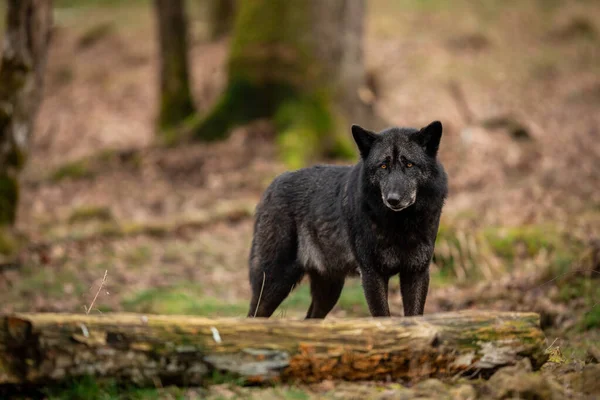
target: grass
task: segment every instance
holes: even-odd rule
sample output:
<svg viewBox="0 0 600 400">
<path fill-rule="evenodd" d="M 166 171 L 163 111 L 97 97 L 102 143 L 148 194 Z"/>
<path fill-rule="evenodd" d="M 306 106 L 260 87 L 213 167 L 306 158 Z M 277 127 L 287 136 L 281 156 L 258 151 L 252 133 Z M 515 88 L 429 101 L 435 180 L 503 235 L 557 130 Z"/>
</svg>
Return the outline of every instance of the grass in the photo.
<svg viewBox="0 0 600 400">
<path fill-rule="evenodd" d="M 341 309 L 354 316 L 368 316 L 368 309 L 361 284 L 358 279 L 348 279 L 334 310 Z M 294 289 L 275 312 L 274 317 L 304 317 L 311 303 L 310 285 L 307 279 L 300 286 Z"/>
<path fill-rule="evenodd" d="M 30 273 L 25 276 L 11 289 L 15 293 L 19 293 L 24 297 L 38 293 L 43 293 L 47 296 L 58 298 L 65 296 L 81 296 L 87 289 L 81 282 L 79 278 L 75 272 L 67 269 L 54 269 L 46 267 L 32 266 L 25 271 Z"/>
<path fill-rule="evenodd" d="M 242 302 L 233 302 L 227 303 L 215 297 L 203 295 L 203 291 L 200 286 L 190 285 L 181 285 L 162 288 L 154 288 L 141 291 L 124 300 L 121 304 L 126 311 L 156 314 L 181 314 L 220 317 L 238 317 L 246 315 L 248 305 L 246 301 Z"/>
<path fill-rule="evenodd" d="M 124 256 L 125 262 L 130 266 L 143 266 L 149 262 L 152 258 L 152 250 L 149 246 L 145 245 L 141 245 L 134 248 Z"/>
<path fill-rule="evenodd" d="M 505 259 L 512 260 L 519 255 L 533 257 L 543 249 L 551 251 L 557 248 L 560 242 L 560 235 L 553 227 L 548 227 L 532 225 L 532 226 L 515 227 L 507 228 L 490 228 L 485 230 L 484 234 L 486 239 L 490 244 L 494 252 L 499 256 Z"/>
<path fill-rule="evenodd" d="M 594 329 L 600 329 L 600 303 L 593 305 L 591 309 L 585 313 L 581 321 L 580 322 L 579 326 L 581 330 L 586 331 Z"/>
<path fill-rule="evenodd" d="M 492 226 L 480 228 L 471 221 L 453 221 L 442 221 L 438 232 L 434 257 L 433 277 L 437 283 L 444 284 L 451 282 L 472 282 L 481 279 L 491 279 L 521 266 L 525 263 L 532 262 L 547 270 L 546 280 L 566 272 L 580 256 L 584 250 L 584 246 L 579 240 L 551 225 L 531 225 L 515 227 Z M 542 261 L 535 261 L 541 256 Z"/>
<path fill-rule="evenodd" d="M 185 399 L 184 390 L 173 386 L 159 389 L 151 388 L 139 388 L 135 387 L 121 386 L 114 380 L 97 380 L 88 376 L 72 380 L 62 385 L 45 389 L 43 392 L 48 400 L 106 400 L 121 399 L 125 400 L 168 399 Z"/>
<path fill-rule="evenodd" d="M 589 277 L 580 276 L 566 280 L 561 285 L 555 300 L 560 302 L 569 304 L 575 302 L 580 304 L 579 308 L 583 311 L 577 324 L 576 329 L 581 332 L 600 329 L 600 286 L 598 277 L 593 276 Z"/>
<path fill-rule="evenodd" d="M 70 180 L 87 179 L 92 178 L 97 174 L 90 168 L 88 160 L 78 160 L 63 165 L 59 167 L 53 172 L 51 173 L 50 178 L 51 182 L 57 183 L 66 180 Z"/>
<path fill-rule="evenodd" d="M 105 149 L 95 154 L 63 164 L 50 173 L 48 179 L 52 182 L 57 183 L 66 180 L 92 179 L 109 168 L 117 166 L 118 168 L 129 167 L 133 169 L 139 168 L 142 162 L 142 155 L 137 151 L 121 151 L 114 149 Z"/>
<path fill-rule="evenodd" d="M 58 8 L 65 8 L 88 7 L 100 7 L 98 6 L 107 7 L 121 7 L 124 3 L 120 0 L 57 0 L 54 5 Z M 135 0 L 135 2 L 143 4 L 150 2 L 147 0 Z M 149 3 L 148 6 L 152 6 Z M 128 2 L 132 2 L 131 0 Z"/>
<path fill-rule="evenodd" d="M 178 314 L 197 315 L 215 317 L 244 317 L 248 311 L 248 299 L 230 302 L 225 302 L 219 298 L 205 295 L 203 288 L 199 285 L 181 284 L 162 288 L 153 288 L 140 291 L 127 298 L 121 303 L 125 311 L 158 314 Z M 348 280 L 336 307 L 345 311 L 350 315 L 359 316 L 368 316 L 368 309 L 360 281 L 356 279 Z M 282 304 L 274 314 L 275 318 L 291 317 L 303 318 L 310 305 L 311 301 L 309 284 L 306 282 L 295 289 Z"/>
<path fill-rule="evenodd" d="M 114 220 L 114 217 L 109 207 L 95 206 L 85 206 L 74 209 L 68 219 L 69 224 L 82 223 L 92 221 L 98 221 L 105 222 Z"/>
</svg>

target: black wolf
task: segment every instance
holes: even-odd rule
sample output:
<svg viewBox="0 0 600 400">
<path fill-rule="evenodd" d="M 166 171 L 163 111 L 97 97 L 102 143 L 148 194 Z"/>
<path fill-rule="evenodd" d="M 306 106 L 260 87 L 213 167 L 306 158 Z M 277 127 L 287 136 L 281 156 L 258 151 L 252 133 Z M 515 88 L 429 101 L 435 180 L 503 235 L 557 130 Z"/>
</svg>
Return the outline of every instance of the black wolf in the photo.
<svg viewBox="0 0 600 400">
<path fill-rule="evenodd" d="M 429 266 L 433 253 L 440 217 L 447 193 L 447 176 L 437 156 L 443 125 L 436 121 L 421 129 L 391 128 L 376 134 L 353 124 L 352 134 L 360 152 L 360 160 L 355 166 L 336 166 L 320 165 L 281 174 L 269 185 L 257 207 L 253 238 L 249 260 L 249 273 L 252 295 L 248 316 L 269 317 L 307 273 L 310 279 L 312 301 L 306 318 L 325 318 L 339 299 L 346 276 L 359 274 L 371 316 L 389 316 L 388 295 L 388 281 L 394 275 L 399 274 L 405 316 L 422 315 L 429 287 Z"/>
</svg>

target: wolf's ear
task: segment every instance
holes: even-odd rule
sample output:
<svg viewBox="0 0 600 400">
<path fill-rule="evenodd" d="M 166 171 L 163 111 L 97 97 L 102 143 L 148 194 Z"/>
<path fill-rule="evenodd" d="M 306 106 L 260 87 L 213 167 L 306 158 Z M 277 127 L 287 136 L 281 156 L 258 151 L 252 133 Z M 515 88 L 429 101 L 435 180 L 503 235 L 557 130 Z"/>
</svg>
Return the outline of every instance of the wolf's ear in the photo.
<svg viewBox="0 0 600 400">
<path fill-rule="evenodd" d="M 434 121 L 428 125 L 415 134 L 415 139 L 420 145 L 424 147 L 426 153 L 432 157 L 436 156 L 438 151 L 443 129 L 440 121 Z"/>
<path fill-rule="evenodd" d="M 373 143 L 377 138 L 376 134 L 367 130 L 366 130 L 358 125 L 353 124 L 351 128 L 353 137 L 357 145 L 361 155 L 363 159 L 367 157 L 371 148 Z"/>
</svg>

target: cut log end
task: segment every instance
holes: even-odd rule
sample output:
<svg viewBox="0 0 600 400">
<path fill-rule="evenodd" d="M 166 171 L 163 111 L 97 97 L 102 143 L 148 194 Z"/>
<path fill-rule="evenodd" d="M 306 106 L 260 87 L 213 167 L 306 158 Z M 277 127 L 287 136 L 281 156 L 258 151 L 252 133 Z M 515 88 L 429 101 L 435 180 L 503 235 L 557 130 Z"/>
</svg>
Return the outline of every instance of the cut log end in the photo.
<svg viewBox="0 0 600 400">
<path fill-rule="evenodd" d="M 0 329 L 0 384 L 30 384 L 50 382 L 87 375 L 102 378 L 106 377 L 141 385 L 154 385 L 157 379 L 187 385 L 203 385 L 217 371 L 232 374 L 249 383 L 290 381 L 317 382 L 326 379 L 420 381 L 431 377 L 440 378 L 464 374 L 475 375 L 488 375 L 500 367 L 514 364 L 527 357 L 536 368 L 545 362 L 545 341 L 537 314 L 475 311 L 466 311 L 407 318 L 334 319 L 306 321 L 274 319 L 212 319 L 199 317 L 122 314 L 85 315 L 81 314 L 18 314 L 2 317 Z"/>
</svg>

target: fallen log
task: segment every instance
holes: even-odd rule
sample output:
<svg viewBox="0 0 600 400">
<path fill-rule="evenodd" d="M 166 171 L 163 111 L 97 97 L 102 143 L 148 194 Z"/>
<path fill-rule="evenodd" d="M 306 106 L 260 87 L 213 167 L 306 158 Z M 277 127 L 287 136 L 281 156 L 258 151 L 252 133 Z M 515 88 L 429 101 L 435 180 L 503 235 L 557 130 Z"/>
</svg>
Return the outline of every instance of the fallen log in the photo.
<svg viewBox="0 0 600 400">
<path fill-rule="evenodd" d="M 405 318 L 330 319 L 305 321 L 277 319 L 212 319 L 199 317 L 128 314 L 17 314 L 1 317 L 0 336 L 0 384 L 29 384 L 53 382 L 85 375 L 101 378 L 106 377 L 141 385 L 154 385 L 157 381 L 193 385 L 205 384 L 215 371 L 233 374 L 250 383 L 282 381 L 316 382 L 325 379 L 356 380 L 378 380 L 387 379 L 416 382 L 431 377 L 441 378 L 460 375 L 489 374 L 501 366 L 512 365 L 523 358 L 529 358 L 535 368 L 545 362 L 544 348 L 545 338 L 540 328 L 539 315 L 531 313 L 464 311 Z"/>
</svg>

